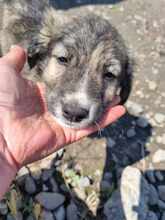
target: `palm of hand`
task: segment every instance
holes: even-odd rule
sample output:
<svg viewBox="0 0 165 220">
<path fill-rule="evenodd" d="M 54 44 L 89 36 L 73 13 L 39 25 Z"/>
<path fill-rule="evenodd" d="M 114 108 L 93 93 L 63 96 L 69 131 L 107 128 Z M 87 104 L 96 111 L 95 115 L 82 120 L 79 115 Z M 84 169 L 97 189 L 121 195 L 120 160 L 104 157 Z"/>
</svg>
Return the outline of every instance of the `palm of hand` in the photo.
<svg viewBox="0 0 165 220">
<path fill-rule="evenodd" d="M 67 144 L 77 140 L 97 130 L 97 128 L 92 128 L 77 130 L 61 127 L 53 118 L 51 114 L 46 109 L 46 105 L 43 98 L 41 86 L 33 84 L 31 81 L 25 80 L 22 76 L 18 74 L 22 68 L 25 58 L 22 58 L 22 64 L 13 67 L 13 60 L 1 58 L 0 63 L 1 68 L 0 91 L 0 131 L 2 135 L 0 137 L 0 147 L 0 152 L 10 154 L 14 162 L 18 167 L 18 168 L 26 164 L 42 158 Z M 125 110 L 122 106 L 116 106 L 108 111 L 104 118 L 100 123 L 100 126 L 103 127 L 111 123 L 124 114 Z"/>
</svg>

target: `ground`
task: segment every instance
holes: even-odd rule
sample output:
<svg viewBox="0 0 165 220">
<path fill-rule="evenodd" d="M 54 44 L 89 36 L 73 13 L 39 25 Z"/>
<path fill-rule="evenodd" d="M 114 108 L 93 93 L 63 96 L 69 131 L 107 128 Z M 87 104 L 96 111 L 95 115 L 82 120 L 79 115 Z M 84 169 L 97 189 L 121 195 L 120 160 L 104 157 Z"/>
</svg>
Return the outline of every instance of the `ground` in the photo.
<svg viewBox="0 0 165 220">
<path fill-rule="evenodd" d="M 62 9 L 67 9 L 77 14 L 77 8 L 73 7 L 81 5 L 79 13 L 93 12 L 102 16 L 109 20 L 119 31 L 123 37 L 135 62 L 134 69 L 134 80 L 133 87 L 130 98 L 126 105 L 128 109 L 128 113 L 118 121 L 100 133 L 84 139 L 79 142 L 67 147 L 63 156 L 62 151 L 41 162 L 36 163 L 28 167 L 21 170 L 15 182 L 4 200 L 0 204 L 0 219 L 49 219 L 64 220 L 77 219 L 150 220 L 165 220 L 165 132 L 165 72 L 165 0 L 155 0 L 97 1 L 78 0 L 80 1 L 56 1 L 56 5 Z M 52 192 L 54 207 L 51 207 L 49 194 L 43 194 L 42 192 Z M 42 201 L 48 197 L 46 204 Z M 62 202 L 57 205 L 57 199 Z M 55 158 L 51 164 L 48 163 Z"/>
</svg>

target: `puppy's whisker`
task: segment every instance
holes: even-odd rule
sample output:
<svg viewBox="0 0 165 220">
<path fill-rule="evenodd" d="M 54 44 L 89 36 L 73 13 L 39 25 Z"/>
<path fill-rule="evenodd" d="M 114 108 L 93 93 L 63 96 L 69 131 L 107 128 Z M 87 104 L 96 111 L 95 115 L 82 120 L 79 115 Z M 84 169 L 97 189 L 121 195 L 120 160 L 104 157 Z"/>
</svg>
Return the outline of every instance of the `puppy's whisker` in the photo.
<svg viewBox="0 0 165 220">
<path fill-rule="evenodd" d="M 98 129 L 98 133 L 100 137 L 104 137 L 102 135 L 102 129 L 96 121 L 94 122 L 96 126 Z"/>
</svg>

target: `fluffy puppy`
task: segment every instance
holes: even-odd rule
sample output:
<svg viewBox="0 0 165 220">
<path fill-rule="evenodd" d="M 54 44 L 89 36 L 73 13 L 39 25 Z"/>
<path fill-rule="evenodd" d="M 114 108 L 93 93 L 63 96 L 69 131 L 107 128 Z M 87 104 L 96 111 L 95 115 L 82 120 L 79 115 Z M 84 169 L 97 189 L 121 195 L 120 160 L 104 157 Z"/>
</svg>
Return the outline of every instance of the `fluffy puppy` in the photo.
<svg viewBox="0 0 165 220">
<path fill-rule="evenodd" d="M 132 77 L 129 57 L 123 40 L 115 28 L 106 20 L 93 14 L 88 14 L 84 16 L 71 15 L 66 12 L 58 11 L 48 5 L 47 1 L 31 0 L 6 0 L 2 2 L 3 8 L 0 37 L 1 53 L 4 54 L 12 44 L 19 44 L 26 48 L 28 52 L 28 62 L 30 69 L 27 73 L 35 80 L 44 82 L 46 86 L 46 98 L 49 109 L 61 124 L 74 128 L 83 128 L 95 123 L 99 120 L 105 109 L 112 101 L 116 95 L 120 96 L 122 105 L 126 101 L 130 93 Z"/>
</svg>

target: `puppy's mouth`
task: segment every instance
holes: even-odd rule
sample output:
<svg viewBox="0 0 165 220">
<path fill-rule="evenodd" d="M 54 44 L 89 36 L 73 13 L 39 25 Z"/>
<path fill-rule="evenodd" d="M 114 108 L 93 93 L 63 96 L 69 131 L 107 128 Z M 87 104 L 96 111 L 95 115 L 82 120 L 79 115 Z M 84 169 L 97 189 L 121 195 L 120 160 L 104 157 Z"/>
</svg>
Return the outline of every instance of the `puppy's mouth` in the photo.
<svg viewBox="0 0 165 220">
<path fill-rule="evenodd" d="M 57 122 L 61 125 L 65 127 L 73 128 L 75 129 L 79 129 L 86 128 L 94 124 L 95 124 L 98 119 L 98 118 L 101 114 L 101 109 L 96 105 L 91 106 L 89 111 L 88 112 L 86 111 L 85 110 L 80 113 L 79 114 L 75 113 L 74 108 L 72 112 L 63 112 L 61 107 L 60 105 L 55 107 L 55 112 L 54 110 L 53 114 Z"/>
<path fill-rule="evenodd" d="M 76 129 L 82 129 L 87 128 L 93 125 L 98 125 L 98 123 L 103 115 L 107 106 L 107 103 L 105 106 L 101 105 L 94 103 L 96 104 L 91 105 L 88 112 L 84 110 L 85 111 L 82 111 L 77 114 L 74 109 L 69 112 L 65 111 L 65 113 L 62 109 L 62 107 L 60 104 L 55 106 L 55 107 L 52 113 L 58 123 L 62 126 L 71 128 Z M 120 101 L 120 99 L 117 95 L 108 105 L 109 108 L 116 106 Z"/>
</svg>

